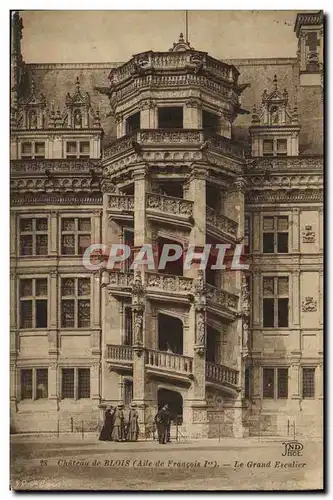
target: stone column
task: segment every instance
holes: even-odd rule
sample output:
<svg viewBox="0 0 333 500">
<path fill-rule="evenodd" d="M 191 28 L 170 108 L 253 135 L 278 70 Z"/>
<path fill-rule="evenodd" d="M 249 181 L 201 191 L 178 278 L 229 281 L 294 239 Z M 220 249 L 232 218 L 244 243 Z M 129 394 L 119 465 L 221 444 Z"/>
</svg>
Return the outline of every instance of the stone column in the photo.
<svg viewBox="0 0 333 500">
<path fill-rule="evenodd" d="M 232 128 L 231 123 L 231 117 L 226 114 L 222 112 L 220 114 L 220 132 L 219 130 L 220 135 L 229 139 L 231 139 L 231 132 Z"/>
<path fill-rule="evenodd" d="M 126 134 L 126 121 L 123 116 L 119 113 L 117 113 L 116 116 L 116 130 L 117 140 Z"/>
<path fill-rule="evenodd" d="M 57 385 L 57 371 L 58 345 L 58 316 L 59 312 L 58 303 L 59 303 L 58 296 L 58 273 L 56 269 L 50 272 L 49 287 L 50 288 L 49 295 L 50 300 L 49 315 L 48 350 L 49 348 L 49 379 L 48 383 L 49 399 L 55 403 L 57 403 L 60 395 Z"/>
<path fill-rule="evenodd" d="M 261 291 L 261 274 L 260 270 L 254 270 L 253 273 L 252 291 L 253 309 L 252 307 L 253 315 L 253 329 L 257 329 L 261 328 L 261 315 L 260 313 L 261 309 L 261 305 L 262 299 L 260 291 Z"/>
<path fill-rule="evenodd" d="M 252 224 L 250 228 L 252 232 L 251 236 L 250 234 L 250 239 L 252 239 L 252 253 L 255 254 L 261 253 L 261 218 L 260 214 L 261 215 L 259 211 L 255 211 L 253 214 Z"/>
<path fill-rule="evenodd" d="M 10 215 L 10 257 L 15 257 L 19 253 L 17 248 L 16 247 L 17 242 L 18 244 L 19 246 L 19 240 L 17 237 L 17 232 L 18 234 L 17 227 L 17 217 L 15 212 L 11 212 Z"/>
<path fill-rule="evenodd" d="M 143 266 L 139 266 L 134 272 L 134 282 L 132 291 L 133 339 L 134 352 L 133 357 L 133 400 L 138 404 L 139 420 L 143 425 L 145 418 L 146 396 L 145 348 L 146 344 L 147 311 L 146 304 L 147 300 L 145 296 L 144 286 L 145 280 L 145 270 Z M 134 245 L 139 250 L 145 244 L 151 244 L 151 228 L 146 216 L 146 205 L 147 193 L 150 189 L 150 182 L 147 171 L 146 165 L 139 165 L 133 173 L 134 185 Z"/>
<path fill-rule="evenodd" d="M 186 101 L 184 108 L 183 125 L 184 129 L 198 129 L 202 128 L 202 115 L 201 104 L 198 99 L 191 98 Z"/>
</svg>

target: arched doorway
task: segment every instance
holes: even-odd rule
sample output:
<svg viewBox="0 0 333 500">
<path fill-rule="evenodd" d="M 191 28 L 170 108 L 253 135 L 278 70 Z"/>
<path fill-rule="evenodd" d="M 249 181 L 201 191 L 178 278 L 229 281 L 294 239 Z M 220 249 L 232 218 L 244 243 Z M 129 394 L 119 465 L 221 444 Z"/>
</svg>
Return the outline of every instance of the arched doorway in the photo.
<svg viewBox="0 0 333 500">
<path fill-rule="evenodd" d="M 158 348 L 159 350 L 182 355 L 183 353 L 183 324 L 181 320 L 172 316 L 164 314 L 158 314 Z"/>
<path fill-rule="evenodd" d="M 181 424 L 183 419 L 183 400 L 182 395 L 178 392 L 162 388 L 158 390 L 157 398 L 158 400 L 158 409 L 161 409 L 164 405 L 168 404 L 172 417 L 172 419 L 175 424 L 178 419 L 178 424 Z"/>
</svg>

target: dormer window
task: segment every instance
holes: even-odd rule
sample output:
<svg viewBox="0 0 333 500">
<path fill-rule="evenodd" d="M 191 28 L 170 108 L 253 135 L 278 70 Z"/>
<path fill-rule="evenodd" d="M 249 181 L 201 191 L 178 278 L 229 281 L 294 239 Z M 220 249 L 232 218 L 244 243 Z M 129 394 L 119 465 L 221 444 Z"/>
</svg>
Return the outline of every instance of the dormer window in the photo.
<svg viewBox="0 0 333 500">
<path fill-rule="evenodd" d="M 265 89 L 262 95 L 262 102 L 259 110 L 255 104 L 253 111 L 252 118 L 252 123 L 250 127 L 250 131 L 252 146 L 252 156 L 257 157 L 263 156 L 268 157 L 297 156 L 299 147 L 299 134 L 300 130 L 296 104 L 293 110 L 290 105 L 288 92 L 285 88 L 282 92 L 278 89 L 277 75 L 273 79 L 273 90 L 269 93 Z"/>
</svg>

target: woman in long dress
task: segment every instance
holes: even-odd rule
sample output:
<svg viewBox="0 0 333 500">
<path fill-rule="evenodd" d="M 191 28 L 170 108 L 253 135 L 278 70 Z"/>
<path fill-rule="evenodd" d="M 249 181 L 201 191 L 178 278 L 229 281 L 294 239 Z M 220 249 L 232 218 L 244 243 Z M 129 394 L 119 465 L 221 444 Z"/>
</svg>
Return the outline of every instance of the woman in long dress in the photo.
<svg viewBox="0 0 333 500">
<path fill-rule="evenodd" d="M 125 437 L 124 415 L 123 411 L 124 405 L 120 404 L 122 405 L 118 405 L 114 413 L 114 418 L 112 436 L 112 440 L 115 441 L 124 441 Z"/>
<path fill-rule="evenodd" d="M 129 419 L 127 429 L 127 441 L 136 441 L 138 440 L 139 430 L 138 417 L 137 406 L 135 403 L 131 403 L 130 408 Z"/>
<path fill-rule="evenodd" d="M 112 440 L 113 420 L 113 413 L 112 406 L 111 408 L 110 406 L 106 408 L 104 416 L 104 423 L 102 429 L 100 433 L 99 440 L 106 441 L 110 441 Z"/>
</svg>

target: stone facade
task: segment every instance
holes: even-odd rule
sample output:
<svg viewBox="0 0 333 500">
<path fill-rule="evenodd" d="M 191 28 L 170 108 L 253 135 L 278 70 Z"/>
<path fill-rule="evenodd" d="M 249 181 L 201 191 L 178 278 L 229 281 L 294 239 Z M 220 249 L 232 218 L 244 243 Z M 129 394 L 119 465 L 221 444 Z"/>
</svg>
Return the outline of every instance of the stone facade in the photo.
<svg viewBox="0 0 333 500">
<path fill-rule="evenodd" d="M 11 365 L 11 420 L 12 432 L 97 430 L 106 404 L 137 402 L 142 432 L 149 436 L 157 406 L 169 401 L 176 417 L 182 417 L 179 432 L 192 438 L 259 434 L 321 434 L 323 387 L 323 185 L 322 116 L 323 20 L 321 14 L 297 14 L 295 28 L 299 43 L 298 54 L 288 59 L 242 60 L 223 62 L 190 47 L 181 37 L 168 52 L 138 54 L 123 64 L 25 64 L 21 52 L 22 23 L 18 13 L 12 19 L 11 146 Z M 140 266 L 134 273 L 124 263 L 121 269 L 90 271 L 83 265 L 82 254 L 89 243 L 129 243 L 134 253 L 147 242 L 158 248 L 166 241 L 201 250 L 208 243 L 244 244 L 249 271 L 220 270 L 209 276 L 195 266 L 183 272 L 173 269 L 166 274 Z M 174 128 L 163 121 L 167 108 L 174 114 Z"/>
</svg>

